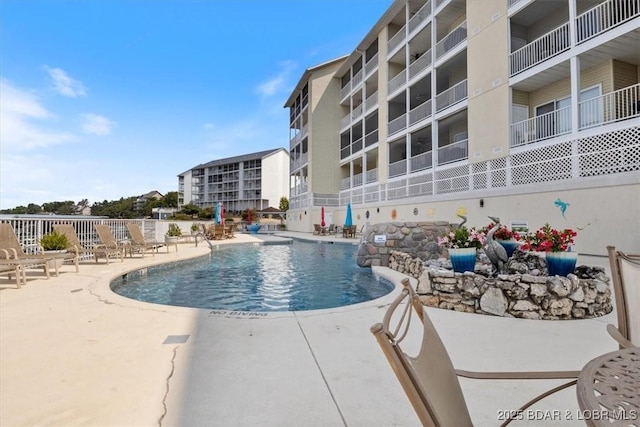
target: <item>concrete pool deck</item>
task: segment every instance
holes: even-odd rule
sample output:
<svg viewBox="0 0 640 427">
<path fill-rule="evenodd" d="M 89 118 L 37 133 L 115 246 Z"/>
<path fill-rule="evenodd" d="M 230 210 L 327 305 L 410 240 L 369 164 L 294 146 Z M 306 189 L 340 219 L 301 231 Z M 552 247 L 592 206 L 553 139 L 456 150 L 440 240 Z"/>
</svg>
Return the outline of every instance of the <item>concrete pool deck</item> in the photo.
<svg viewBox="0 0 640 427">
<path fill-rule="evenodd" d="M 78 274 L 69 265 L 62 267 L 60 277 L 42 280 L 40 272 L 30 272 L 27 285 L 18 290 L 5 279 L 0 279 L 0 426 L 155 426 L 416 426 L 420 424 L 368 327 L 381 320 L 388 303 L 397 295 L 398 289 L 378 300 L 337 309 L 269 314 L 226 312 L 156 305 L 130 300 L 110 292 L 110 279 L 145 266 L 209 254 L 208 245 L 184 244 L 179 251 L 100 264 L 82 262 Z M 472 370 L 578 370 L 593 357 L 618 348 L 605 331 L 606 323 L 616 323 L 615 313 L 597 319 L 566 321 L 534 321 L 468 314 L 429 308 L 429 313 L 451 355 L 456 368 Z M 475 425 L 498 425 L 498 411 L 515 409 L 535 395 L 560 381 L 486 381 L 460 379 Z M 512 425 L 582 425 L 573 387 L 537 403 L 532 418 Z M 287 237 L 357 243 L 355 239 L 286 232 Z M 233 240 L 219 243 L 254 243 L 263 237 L 240 234 Z M 578 263 L 607 267 L 607 258 L 583 257 Z M 560 410 L 560 419 L 541 420 L 548 410 Z M 385 268 L 380 272 L 395 281 L 402 276 Z"/>
</svg>

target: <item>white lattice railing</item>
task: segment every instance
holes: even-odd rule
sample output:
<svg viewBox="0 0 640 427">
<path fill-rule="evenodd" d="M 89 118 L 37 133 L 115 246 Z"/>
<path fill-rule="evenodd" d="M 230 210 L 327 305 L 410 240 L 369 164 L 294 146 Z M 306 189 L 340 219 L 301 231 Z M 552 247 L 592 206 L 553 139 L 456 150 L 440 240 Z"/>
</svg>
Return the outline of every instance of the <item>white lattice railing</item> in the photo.
<svg viewBox="0 0 640 427">
<path fill-rule="evenodd" d="M 569 106 L 557 110 L 534 117 L 511 125 L 511 146 L 515 147 L 565 134 L 571 132 L 571 107 Z"/>
<path fill-rule="evenodd" d="M 390 164 L 389 163 L 388 170 L 389 177 L 393 177 L 402 175 L 406 174 L 406 167 L 407 161 L 408 160 L 404 159 Z"/>
<path fill-rule="evenodd" d="M 467 98 L 467 80 L 465 79 L 444 91 L 436 96 L 436 110 L 437 112 L 441 111 L 450 106 L 463 100 Z"/>
<path fill-rule="evenodd" d="M 431 65 L 431 50 L 429 50 L 417 58 L 414 62 L 410 64 L 409 69 L 409 77 L 410 79 L 417 75 L 422 71 Z"/>
<path fill-rule="evenodd" d="M 352 185 L 353 187 L 360 186 L 363 184 L 363 175 L 361 172 L 360 174 L 356 174 L 352 176 Z"/>
<path fill-rule="evenodd" d="M 289 208 L 292 209 L 298 209 L 305 208 L 310 206 L 310 194 L 305 191 L 304 194 L 299 195 L 291 198 L 289 202 Z"/>
<path fill-rule="evenodd" d="M 362 116 L 363 112 L 364 104 L 360 103 L 362 104 L 359 105 L 355 108 L 354 109 L 352 113 L 352 119 L 355 120 Z"/>
<path fill-rule="evenodd" d="M 461 160 L 468 158 L 468 140 L 467 139 L 460 141 L 438 148 L 437 152 L 438 160 L 438 164 L 441 165 Z"/>
<path fill-rule="evenodd" d="M 416 172 L 422 170 L 427 169 L 432 167 L 432 156 L 433 154 L 431 150 L 424 153 L 419 154 L 410 158 L 410 172 Z"/>
<path fill-rule="evenodd" d="M 354 88 L 362 82 L 364 73 L 362 69 L 361 69 L 353 76 L 352 81 L 352 88 Z"/>
<path fill-rule="evenodd" d="M 466 21 L 465 21 L 449 33 L 440 41 L 436 45 L 436 58 L 439 58 L 459 45 L 466 40 L 467 36 L 467 32 Z"/>
<path fill-rule="evenodd" d="M 405 39 L 406 37 L 406 25 L 405 25 L 388 41 L 387 46 L 387 50 L 390 55 Z"/>
<path fill-rule="evenodd" d="M 411 126 L 431 116 L 432 112 L 432 106 L 431 99 L 424 102 L 410 111 L 409 116 L 409 125 Z"/>
<path fill-rule="evenodd" d="M 580 125 L 580 129 L 584 129 L 617 121 L 630 119 L 640 117 L 640 83 L 632 86 L 625 88 L 591 99 L 579 103 Z"/>
<path fill-rule="evenodd" d="M 521 1 L 524 1 L 522 0 L 508 0 L 508 6 L 509 8 L 513 6 Z"/>
<path fill-rule="evenodd" d="M 376 107 L 377 107 L 378 103 L 378 92 L 376 91 L 365 100 L 365 109 L 367 112 Z"/>
<path fill-rule="evenodd" d="M 431 13 L 431 1 L 427 1 L 409 20 L 409 31 L 410 33 L 417 28 L 430 17 Z"/>
<path fill-rule="evenodd" d="M 346 85 L 341 88 L 340 92 L 340 96 L 341 100 L 347 97 L 351 91 L 352 86 L 350 80 Z"/>
<path fill-rule="evenodd" d="M 369 183 L 377 181 L 378 177 L 378 172 L 377 168 L 375 169 L 373 169 L 366 171 L 365 175 L 366 183 Z"/>
<path fill-rule="evenodd" d="M 556 55 L 569 49 L 569 24 L 568 22 L 538 38 L 510 54 L 510 76 L 517 74 L 542 62 Z"/>
<path fill-rule="evenodd" d="M 407 70 L 405 69 L 391 79 L 388 83 L 388 93 L 390 94 L 397 90 L 406 84 L 407 78 L 406 79 L 407 74 Z"/>
<path fill-rule="evenodd" d="M 402 115 L 394 119 L 388 123 L 388 135 L 392 135 L 406 129 L 407 125 L 406 121 L 407 117 L 406 113 Z"/>
<path fill-rule="evenodd" d="M 335 206 L 335 207 L 339 206 L 339 194 L 313 193 L 313 205 L 316 206 Z"/>
<path fill-rule="evenodd" d="M 340 190 L 342 190 L 349 189 L 351 186 L 351 181 L 350 177 L 345 178 L 341 179 L 340 184 Z"/>
<path fill-rule="evenodd" d="M 580 15 L 576 19 L 576 43 L 581 43 L 604 32 L 640 15 L 640 2 L 636 1 L 626 1 L 611 0 L 604 2 Z"/>
</svg>

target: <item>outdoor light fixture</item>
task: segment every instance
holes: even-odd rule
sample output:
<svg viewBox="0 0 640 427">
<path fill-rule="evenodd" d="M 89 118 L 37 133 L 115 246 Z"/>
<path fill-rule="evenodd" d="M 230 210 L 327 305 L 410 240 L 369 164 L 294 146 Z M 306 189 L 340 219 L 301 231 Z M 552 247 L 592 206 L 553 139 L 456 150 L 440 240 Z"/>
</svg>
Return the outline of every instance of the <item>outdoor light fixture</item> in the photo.
<svg viewBox="0 0 640 427">
<path fill-rule="evenodd" d="M 482 199 L 480 199 L 479 203 L 481 208 L 484 207 L 484 200 Z"/>
</svg>

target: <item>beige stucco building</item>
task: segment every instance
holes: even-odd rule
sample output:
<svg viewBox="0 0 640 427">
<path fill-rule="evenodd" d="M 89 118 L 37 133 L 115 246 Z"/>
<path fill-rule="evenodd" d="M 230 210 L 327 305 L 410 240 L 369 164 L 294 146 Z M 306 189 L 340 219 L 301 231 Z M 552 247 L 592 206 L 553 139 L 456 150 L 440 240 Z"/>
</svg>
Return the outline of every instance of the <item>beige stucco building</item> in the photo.
<svg viewBox="0 0 640 427">
<path fill-rule="evenodd" d="M 471 225 L 486 225 L 489 215 L 499 216 L 503 223 L 537 228 L 547 222 L 556 228 L 578 228 L 577 251 L 589 254 L 605 254 L 607 243 L 640 253 L 640 0 L 589 1 L 585 0 L 395 0 L 351 54 L 307 69 L 284 106 L 290 109 L 291 194 L 287 225 L 290 230 L 311 231 L 319 221 L 322 206 L 336 225 L 343 223 L 348 202 L 352 207 L 356 225 L 392 221 L 458 220 L 456 213 L 465 212 Z"/>
</svg>

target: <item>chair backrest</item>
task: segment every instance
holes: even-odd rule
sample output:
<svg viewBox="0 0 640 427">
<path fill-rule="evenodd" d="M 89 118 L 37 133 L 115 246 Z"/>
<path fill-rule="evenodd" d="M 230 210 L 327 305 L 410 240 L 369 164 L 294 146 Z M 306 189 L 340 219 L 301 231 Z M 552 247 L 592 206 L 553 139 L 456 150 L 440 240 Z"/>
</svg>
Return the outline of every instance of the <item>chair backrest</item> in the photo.
<svg viewBox="0 0 640 427">
<path fill-rule="evenodd" d="M 391 304 L 384 317 L 383 322 L 373 325 L 371 329 L 418 416 L 424 426 L 473 426 L 470 417 L 454 367 L 445 348 L 422 303 L 410 285 L 408 279 L 403 279 L 403 291 Z M 413 312 L 422 322 L 412 322 L 422 327 L 422 340 L 419 352 L 416 356 L 410 356 L 402 350 L 402 341 L 408 336 Z"/>
<path fill-rule="evenodd" d="M 129 233 L 133 242 L 138 245 L 144 245 L 145 243 L 145 239 L 143 234 L 140 228 L 137 224 L 127 223 L 126 226 Z"/>
<path fill-rule="evenodd" d="M 321 225 L 319 224 L 314 224 L 314 231 L 317 232 L 321 232 L 322 230 Z"/>
<path fill-rule="evenodd" d="M 18 257 L 24 256 L 25 254 L 15 233 L 10 223 L 0 223 L 0 248 L 5 249 L 14 249 Z"/>
<path fill-rule="evenodd" d="M 111 230 L 109 226 L 104 224 L 95 224 L 94 227 L 97 233 L 99 238 L 104 245 L 111 248 L 114 248 L 118 246 L 116 239 Z"/>
<path fill-rule="evenodd" d="M 52 227 L 59 233 L 66 236 L 68 242 L 70 247 L 74 247 L 78 249 L 82 249 L 83 248 L 75 231 L 71 224 L 56 224 Z"/>
<path fill-rule="evenodd" d="M 619 332 L 629 341 L 636 346 L 640 346 L 640 254 L 628 254 L 620 251 L 616 251 L 615 246 L 607 246 L 609 258 L 615 298 Z"/>
</svg>

